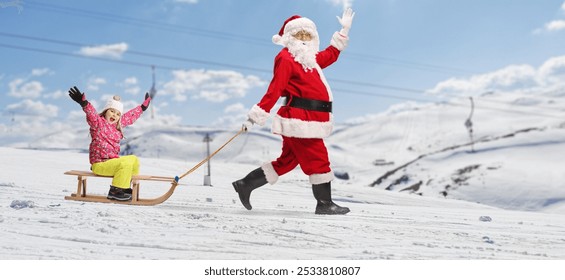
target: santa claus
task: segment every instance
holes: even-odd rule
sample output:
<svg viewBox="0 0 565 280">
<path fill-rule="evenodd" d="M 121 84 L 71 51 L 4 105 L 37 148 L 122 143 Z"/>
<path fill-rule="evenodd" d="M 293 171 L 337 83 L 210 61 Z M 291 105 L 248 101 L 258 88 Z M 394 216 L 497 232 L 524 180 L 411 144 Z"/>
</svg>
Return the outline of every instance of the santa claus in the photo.
<svg viewBox="0 0 565 280">
<path fill-rule="evenodd" d="M 332 93 L 322 70 L 335 62 L 348 43 L 348 34 L 354 15 L 352 9 L 347 9 L 338 20 L 343 28 L 332 35 L 329 48 L 319 51 L 319 38 L 315 24 L 310 19 L 296 15 L 287 19 L 278 33 L 272 37 L 273 43 L 285 46 L 275 58 L 274 75 L 266 93 L 258 104 L 254 105 L 248 113 L 248 120 L 243 124 L 246 130 L 254 124 L 264 125 L 270 115 L 270 111 L 281 97 L 285 98 L 284 104 L 278 111 L 272 122 L 272 132 L 283 137 L 282 152 L 279 158 L 252 171 L 245 177 L 232 183 L 246 209 L 251 210 L 250 195 L 253 190 L 268 183 L 274 184 L 280 176 L 289 172 L 299 165 L 304 173 L 309 176 L 314 196 L 317 201 L 315 214 L 347 214 L 350 208 L 338 206 L 331 200 L 331 182 L 334 177 L 323 138 L 329 136 L 333 127 L 332 104 Z"/>
</svg>

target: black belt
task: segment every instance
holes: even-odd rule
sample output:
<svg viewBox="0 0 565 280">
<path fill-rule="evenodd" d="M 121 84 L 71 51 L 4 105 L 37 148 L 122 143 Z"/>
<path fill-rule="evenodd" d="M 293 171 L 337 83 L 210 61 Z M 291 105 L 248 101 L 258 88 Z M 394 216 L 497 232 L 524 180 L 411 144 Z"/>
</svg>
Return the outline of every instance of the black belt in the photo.
<svg viewBox="0 0 565 280">
<path fill-rule="evenodd" d="M 287 99 L 290 98 L 290 102 L 287 101 L 287 106 L 314 111 L 328 112 L 332 112 L 332 102 L 331 102 L 309 99 L 302 98 L 294 96 L 292 97 L 287 97 Z"/>
</svg>

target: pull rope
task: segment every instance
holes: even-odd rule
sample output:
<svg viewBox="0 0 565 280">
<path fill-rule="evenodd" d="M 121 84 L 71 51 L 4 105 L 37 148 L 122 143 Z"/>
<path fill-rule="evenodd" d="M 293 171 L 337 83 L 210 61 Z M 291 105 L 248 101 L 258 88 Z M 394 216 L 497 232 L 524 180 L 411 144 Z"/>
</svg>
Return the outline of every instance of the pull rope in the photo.
<svg viewBox="0 0 565 280">
<path fill-rule="evenodd" d="M 173 184 L 178 183 L 179 180 L 183 178 L 189 174 L 193 172 L 201 166 L 208 161 L 234 139 L 242 133 L 246 131 L 245 128 L 241 127 L 243 128 L 238 132 L 226 142 L 215 151 L 196 165 L 182 175 L 180 176 L 176 176 L 174 180 Z"/>
</svg>

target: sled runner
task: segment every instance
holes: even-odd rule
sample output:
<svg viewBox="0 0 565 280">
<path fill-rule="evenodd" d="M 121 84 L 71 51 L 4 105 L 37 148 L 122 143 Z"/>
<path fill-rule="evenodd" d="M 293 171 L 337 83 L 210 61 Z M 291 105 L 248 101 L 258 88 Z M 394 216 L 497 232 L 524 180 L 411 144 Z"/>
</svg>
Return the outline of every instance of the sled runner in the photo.
<svg viewBox="0 0 565 280">
<path fill-rule="evenodd" d="M 141 205 L 154 205 L 159 204 L 167 200 L 173 193 L 178 183 L 178 178 L 146 175 L 132 175 L 132 199 L 129 201 L 123 201 L 111 200 L 104 196 L 87 194 L 87 177 L 113 178 L 110 176 L 103 176 L 97 175 L 92 172 L 88 171 L 71 170 L 64 173 L 66 175 L 72 175 L 77 176 L 78 183 L 77 186 L 77 192 L 65 197 L 66 200 L 71 200 L 91 202 L 114 203 L 120 204 Z M 159 197 L 150 199 L 139 198 L 140 186 L 140 181 L 156 181 L 171 182 L 171 187 L 166 193 Z"/>
</svg>

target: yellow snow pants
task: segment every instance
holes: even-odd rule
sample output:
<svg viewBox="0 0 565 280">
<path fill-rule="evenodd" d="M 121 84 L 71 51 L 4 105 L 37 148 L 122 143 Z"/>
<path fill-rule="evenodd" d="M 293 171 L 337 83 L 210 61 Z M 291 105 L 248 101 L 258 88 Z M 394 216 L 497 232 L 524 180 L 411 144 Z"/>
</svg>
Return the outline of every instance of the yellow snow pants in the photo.
<svg viewBox="0 0 565 280">
<path fill-rule="evenodd" d="M 113 176 L 112 185 L 119 188 L 126 189 L 130 188 L 131 180 L 132 175 L 136 175 L 139 174 L 139 162 L 138 158 L 134 155 L 128 155 L 117 158 L 111 159 L 105 161 L 92 164 L 91 168 L 93 172 L 98 175 L 105 176 Z"/>
</svg>

